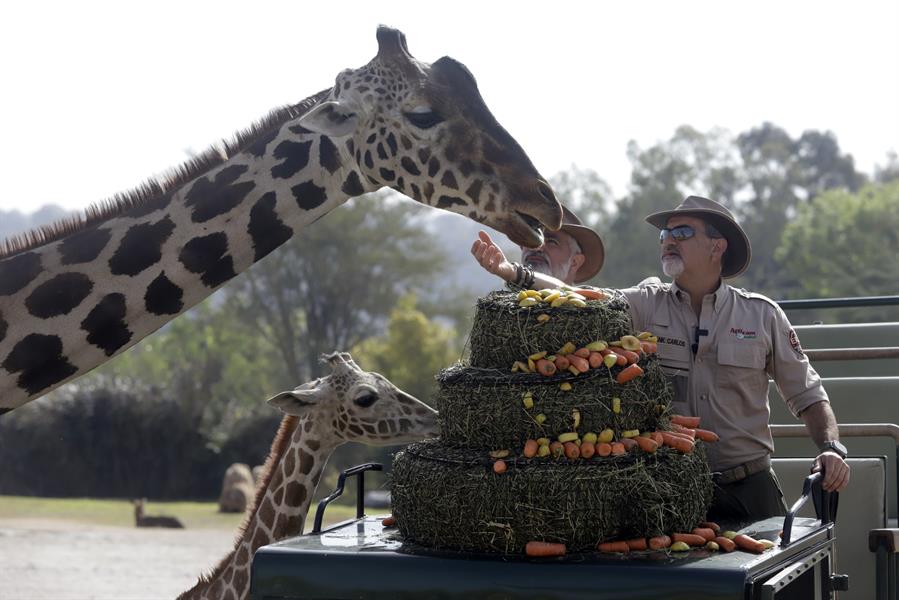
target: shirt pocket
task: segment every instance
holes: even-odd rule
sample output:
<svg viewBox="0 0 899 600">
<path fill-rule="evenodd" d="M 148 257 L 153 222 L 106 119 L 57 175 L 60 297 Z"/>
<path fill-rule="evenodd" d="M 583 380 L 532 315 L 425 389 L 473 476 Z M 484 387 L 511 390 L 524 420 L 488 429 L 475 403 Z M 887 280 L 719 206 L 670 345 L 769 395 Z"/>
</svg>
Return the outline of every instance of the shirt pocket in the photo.
<svg viewBox="0 0 899 600">
<path fill-rule="evenodd" d="M 718 367 L 716 375 L 716 382 L 719 387 L 734 390 L 749 390 L 755 393 L 763 391 L 767 392 L 766 349 L 764 343 L 745 341 L 728 340 L 718 343 L 717 354 Z"/>
</svg>

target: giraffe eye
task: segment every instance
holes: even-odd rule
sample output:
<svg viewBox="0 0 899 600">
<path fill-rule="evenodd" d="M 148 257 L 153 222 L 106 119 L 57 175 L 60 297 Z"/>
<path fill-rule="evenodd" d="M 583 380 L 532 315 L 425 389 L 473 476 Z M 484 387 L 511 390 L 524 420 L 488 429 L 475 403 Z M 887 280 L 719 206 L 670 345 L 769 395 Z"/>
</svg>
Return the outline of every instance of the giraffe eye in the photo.
<svg viewBox="0 0 899 600">
<path fill-rule="evenodd" d="M 359 406 L 365 408 L 372 406 L 378 399 L 378 395 L 374 393 L 368 393 L 354 399 L 354 403 Z"/>
<path fill-rule="evenodd" d="M 403 115 L 416 127 L 423 129 L 428 129 L 433 127 L 445 120 L 440 115 L 432 111 L 427 112 L 407 112 Z"/>
</svg>

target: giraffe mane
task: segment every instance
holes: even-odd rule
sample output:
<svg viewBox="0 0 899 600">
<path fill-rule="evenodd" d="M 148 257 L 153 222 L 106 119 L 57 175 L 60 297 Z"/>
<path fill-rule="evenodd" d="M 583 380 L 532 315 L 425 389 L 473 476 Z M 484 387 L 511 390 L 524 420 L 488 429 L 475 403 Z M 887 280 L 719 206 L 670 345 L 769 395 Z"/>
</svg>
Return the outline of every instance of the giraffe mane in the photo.
<svg viewBox="0 0 899 600">
<path fill-rule="evenodd" d="M 289 445 L 294 431 L 299 421 L 298 417 L 291 415 L 284 415 L 263 468 L 259 483 L 256 487 L 255 497 L 245 513 L 244 519 L 238 529 L 232 551 L 222 559 L 219 563 L 210 573 L 201 575 L 196 586 L 178 597 L 186 596 L 189 591 L 193 591 L 197 586 L 208 584 L 220 576 L 228 564 L 233 554 L 238 548 L 249 525 L 258 510 L 267 490 L 276 467 L 279 463 Z"/>
<path fill-rule="evenodd" d="M 183 163 L 145 181 L 134 188 L 93 204 L 82 211 L 48 224 L 11 236 L 0 242 L 0 260 L 4 259 L 58 240 L 96 224 L 118 216 L 137 208 L 147 207 L 163 199 L 168 194 L 233 157 L 261 135 L 286 122 L 304 114 L 330 92 L 329 88 L 305 99 L 297 104 L 284 106 L 274 109 L 267 115 L 247 128 L 236 133 L 229 139 L 224 139 Z"/>
</svg>

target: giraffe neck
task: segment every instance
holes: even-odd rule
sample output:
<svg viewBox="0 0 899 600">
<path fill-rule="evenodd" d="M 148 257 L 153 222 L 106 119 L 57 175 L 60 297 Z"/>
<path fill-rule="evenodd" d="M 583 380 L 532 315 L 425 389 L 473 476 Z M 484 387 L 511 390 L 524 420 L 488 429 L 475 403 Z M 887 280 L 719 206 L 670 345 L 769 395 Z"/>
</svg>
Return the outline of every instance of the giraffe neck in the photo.
<svg viewBox="0 0 899 600">
<path fill-rule="evenodd" d="M 93 219 L 47 242 L 0 259 L 0 414 L 13 409 L 96 367 L 136 343 L 214 292 L 217 288 L 291 238 L 293 234 L 350 198 L 372 190 L 371 182 L 363 184 L 351 158 L 351 142 L 337 142 L 284 120 L 256 133 L 217 164 L 167 190 L 162 186 L 152 198 L 126 201 L 127 207 L 103 219 Z M 185 168 L 200 170 L 196 163 Z"/>
<path fill-rule="evenodd" d="M 253 553 L 261 546 L 302 533 L 306 516 L 325 465 L 330 455 L 341 442 L 332 436 L 318 436 L 314 430 L 317 422 L 328 422 L 311 416 L 299 418 L 287 416 L 283 421 L 266 466 L 266 474 L 259 485 L 254 506 L 250 510 L 234 549 L 220 563 L 211 575 L 202 578 L 195 587 L 181 595 L 177 600 L 243 600 L 249 596 L 251 564 Z"/>
</svg>

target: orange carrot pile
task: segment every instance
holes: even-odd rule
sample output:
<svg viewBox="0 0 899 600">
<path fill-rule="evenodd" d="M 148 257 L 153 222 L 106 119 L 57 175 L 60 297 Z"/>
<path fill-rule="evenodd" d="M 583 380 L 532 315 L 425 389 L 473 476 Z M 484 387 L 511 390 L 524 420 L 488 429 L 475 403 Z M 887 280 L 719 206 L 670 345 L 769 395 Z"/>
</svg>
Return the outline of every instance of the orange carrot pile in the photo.
<svg viewBox="0 0 899 600">
<path fill-rule="evenodd" d="M 539 557 L 543 557 L 564 556 L 566 552 L 566 545 L 561 543 L 556 543 L 536 541 L 531 541 L 526 544 L 525 550 L 526 556 Z"/>
</svg>

